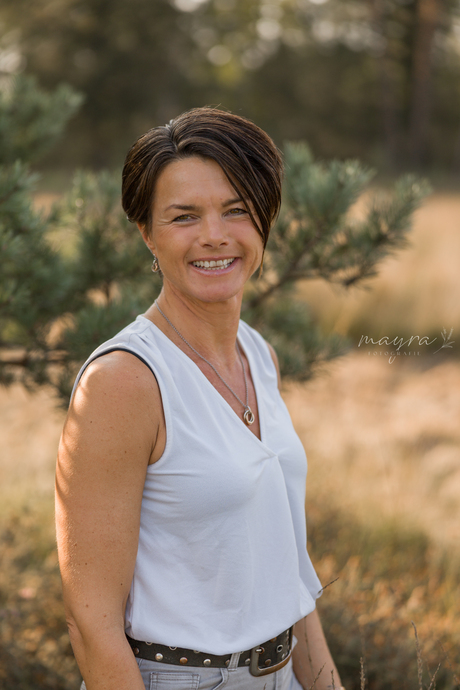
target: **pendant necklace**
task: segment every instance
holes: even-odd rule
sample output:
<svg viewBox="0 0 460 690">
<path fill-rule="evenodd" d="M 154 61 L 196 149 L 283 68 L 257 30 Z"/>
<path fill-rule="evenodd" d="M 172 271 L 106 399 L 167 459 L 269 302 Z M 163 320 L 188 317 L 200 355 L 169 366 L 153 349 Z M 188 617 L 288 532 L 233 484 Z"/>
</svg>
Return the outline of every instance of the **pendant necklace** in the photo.
<svg viewBox="0 0 460 690">
<path fill-rule="evenodd" d="M 246 425 L 249 426 L 253 424 L 255 420 L 255 417 L 249 405 L 249 399 L 247 379 L 238 341 L 236 343 L 236 348 L 238 356 L 242 366 L 245 388 L 246 403 L 243 402 L 235 392 L 223 378 L 212 364 L 194 348 L 178 330 L 164 313 L 155 300 L 155 305 L 159 312 L 175 332 L 197 356 L 209 365 L 221 381 L 239 402 L 244 409 L 243 415 L 243 419 Z"/>
</svg>

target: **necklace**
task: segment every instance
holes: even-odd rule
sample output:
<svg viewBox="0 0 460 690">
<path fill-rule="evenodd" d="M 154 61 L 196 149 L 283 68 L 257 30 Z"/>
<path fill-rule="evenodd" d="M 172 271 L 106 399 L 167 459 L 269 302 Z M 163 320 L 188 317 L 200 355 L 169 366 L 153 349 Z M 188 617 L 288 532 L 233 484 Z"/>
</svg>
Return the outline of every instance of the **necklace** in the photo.
<svg viewBox="0 0 460 690">
<path fill-rule="evenodd" d="M 235 392 L 223 378 L 212 364 L 194 348 L 178 330 L 164 313 L 155 300 L 155 305 L 159 312 L 172 328 L 175 332 L 197 356 L 208 364 L 221 381 L 239 402 L 244 407 L 243 418 L 245 424 L 249 426 L 253 424 L 255 420 L 255 417 L 249 405 L 249 399 L 247 379 L 238 341 L 236 343 L 237 353 L 242 367 L 245 386 L 246 403 L 243 402 Z"/>
</svg>

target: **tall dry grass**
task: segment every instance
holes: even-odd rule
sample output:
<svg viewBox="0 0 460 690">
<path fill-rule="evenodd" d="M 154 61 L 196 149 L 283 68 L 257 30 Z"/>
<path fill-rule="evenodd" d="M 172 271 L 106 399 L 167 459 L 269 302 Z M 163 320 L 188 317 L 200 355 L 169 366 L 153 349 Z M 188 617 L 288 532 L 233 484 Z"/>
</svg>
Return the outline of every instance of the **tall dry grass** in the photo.
<svg viewBox="0 0 460 690">
<path fill-rule="evenodd" d="M 348 687 L 360 688 L 360 657 L 365 658 L 366 686 L 372 690 L 419 689 L 416 646 L 411 622 L 416 624 L 426 665 L 424 676 L 425 688 L 440 662 L 435 688 L 458 688 L 460 637 L 460 549 L 458 543 L 460 507 L 460 363 L 447 360 L 407 361 L 389 364 L 387 359 L 354 352 L 331 366 L 328 373 L 302 386 L 288 386 L 284 395 L 295 425 L 309 456 L 309 475 L 307 483 L 307 509 L 310 549 L 322 583 L 329 583 L 319 604 L 330 644 Z"/>
<path fill-rule="evenodd" d="M 437 359 L 435 354 L 420 361 L 388 363 L 388 358 L 353 353 L 330 366 L 329 372 L 302 386 L 293 385 L 287 388 L 285 396 L 295 425 L 310 458 L 308 485 L 309 496 L 331 503 L 361 522 L 378 526 L 382 522 L 394 521 L 425 533 L 440 546 L 455 550 L 459 548 L 460 494 L 460 362 Z"/>
</svg>

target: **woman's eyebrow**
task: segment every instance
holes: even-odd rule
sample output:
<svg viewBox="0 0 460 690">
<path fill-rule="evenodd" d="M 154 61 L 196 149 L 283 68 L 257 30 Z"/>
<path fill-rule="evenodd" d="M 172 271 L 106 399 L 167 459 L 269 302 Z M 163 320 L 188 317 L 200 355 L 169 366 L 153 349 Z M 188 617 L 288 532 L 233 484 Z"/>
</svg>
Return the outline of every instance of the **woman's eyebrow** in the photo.
<svg viewBox="0 0 460 690">
<path fill-rule="evenodd" d="M 166 208 L 165 211 L 172 209 L 188 211 L 198 210 L 199 207 L 194 205 L 192 205 L 172 204 Z"/>
<path fill-rule="evenodd" d="M 186 204 L 172 204 L 166 208 L 165 212 L 171 209 L 186 211 L 196 211 L 201 209 L 201 207 L 197 205 L 190 204 L 184 205 Z M 241 197 L 236 197 L 226 201 L 222 204 L 223 208 L 229 206 L 235 203 L 245 203 Z"/>
<path fill-rule="evenodd" d="M 228 206 L 235 203 L 245 203 L 243 198 L 238 196 L 238 197 L 233 198 L 224 203 L 223 206 Z"/>
</svg>

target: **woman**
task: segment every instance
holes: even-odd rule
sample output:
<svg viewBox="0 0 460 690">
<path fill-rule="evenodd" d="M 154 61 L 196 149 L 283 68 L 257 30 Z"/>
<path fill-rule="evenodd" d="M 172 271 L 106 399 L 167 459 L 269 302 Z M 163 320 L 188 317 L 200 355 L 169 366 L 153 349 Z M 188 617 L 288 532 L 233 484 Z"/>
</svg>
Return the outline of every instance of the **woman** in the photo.
<svg viewBox="0 0 460 690">
<path fill-rule="evenodd" d="M 88 690 L 171 690 L 232 688 L 292 690 L 314 686 L 318 690 L 341 686 L 314 607 L 321 588 L 306 551 L 304 504 L 306 458 L 279 393 L 276 354 L 255 331 L 239 320 L 244 286 L 261 265 L 268 234 L 279 210 L 282 170 L 281 156 L 268 135 L 246 119 L 214 109 L 200 107 L 142 136 L 129 151 L 123 173 L 123 206 L 154 256 L 152 269 L 163 274 L 162 294 L 146 313 L 91 355 L 77 378 L 61 442 L 57 470 L 57 533 L 64 594 L 72 647 Z"/>
</svg>

